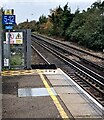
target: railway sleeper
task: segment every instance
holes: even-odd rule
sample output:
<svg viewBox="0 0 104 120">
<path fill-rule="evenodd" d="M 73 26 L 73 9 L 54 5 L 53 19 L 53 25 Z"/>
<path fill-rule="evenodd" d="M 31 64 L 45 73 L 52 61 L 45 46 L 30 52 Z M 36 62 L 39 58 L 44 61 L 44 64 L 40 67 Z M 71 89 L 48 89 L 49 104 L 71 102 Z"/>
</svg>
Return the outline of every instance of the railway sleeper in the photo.
<svg viewBox="0 0 104 120">
<path fill-rule="evenodd" d="M 96 87 L 96 86 L 95 82 L 93 85 L 91 81 L 86 81 L 86 79 L 81 76 L 77 74 L 79 77 L 81 79 L 92 87 L 98 91 L 102 93 L 100 94 L 103 94 L 104 96 L 104 91 L 101 90 L 100 87 Z"/>
</svg>

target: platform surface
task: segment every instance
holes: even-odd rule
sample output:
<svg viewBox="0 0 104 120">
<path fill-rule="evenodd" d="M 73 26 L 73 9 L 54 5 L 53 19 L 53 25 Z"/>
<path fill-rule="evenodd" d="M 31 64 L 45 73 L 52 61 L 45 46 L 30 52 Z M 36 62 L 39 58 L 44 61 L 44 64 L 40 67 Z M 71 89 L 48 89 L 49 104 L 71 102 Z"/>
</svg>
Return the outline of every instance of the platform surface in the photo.
<svg viewBox="0 0 104 120">
<path fill-rule="evenodd" d="M 83 118 L 90 119 L 103 119 L 103 113 L 100 108 L 96 106 L 94 102 L 84 93 L 81 90 L 71 79 L 71 78 L 66 75 L 62 70 L 58 68 L 57 70 L 28 70 L 10 71 L 6 71 L 2 72 L 2 117 L 5 118 L 33 118 L 46 118 L 50 119 L 59 118 L 57 119 L 67 118 L 70 120 L 71 118 L 75 118 L 76 120 L 80 118 L 85 119 Z"/>
</svg>

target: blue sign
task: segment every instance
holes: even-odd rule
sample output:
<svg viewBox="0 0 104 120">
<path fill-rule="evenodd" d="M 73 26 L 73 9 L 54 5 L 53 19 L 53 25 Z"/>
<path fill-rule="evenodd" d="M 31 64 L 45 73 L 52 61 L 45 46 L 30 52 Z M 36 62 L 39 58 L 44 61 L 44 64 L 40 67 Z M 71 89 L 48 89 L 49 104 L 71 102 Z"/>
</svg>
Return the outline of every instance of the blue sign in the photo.
<svg viewBox="0 0 104 120">
<path fill-rule="evenodd" d="M 16 24 L 15 21 L 15 15 L 3 15 L 2 18 L 2 24 L 7 25 L 11 25 Z"/>
<path fill-rule="evenodd" d="M 5 29 L 8 30 L 12 30 L 13 28 L 13 26 L 5 26 Z"/>
</svg>

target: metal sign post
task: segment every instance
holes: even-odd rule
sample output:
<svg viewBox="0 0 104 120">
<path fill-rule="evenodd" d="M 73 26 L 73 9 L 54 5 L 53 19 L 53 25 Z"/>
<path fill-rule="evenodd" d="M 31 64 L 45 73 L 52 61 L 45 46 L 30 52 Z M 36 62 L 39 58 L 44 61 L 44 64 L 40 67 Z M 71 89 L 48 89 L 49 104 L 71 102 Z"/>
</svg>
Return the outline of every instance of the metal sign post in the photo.
<svg viewBox="0 0 104 120">
<path fill-rule="evenodd" d="M 2 119 L 2 78 L 1 74 L 2 68 L 2 40 L 1 36 L 2 30 L 2 11 L 0 9 L 0 119 Z"/>
<path fill-rule="evenodd" d="M 10 38 L 11 36 L 10 31 L 9 29 L 8 38 L 8 49 L 9 61 L 9 70 L 10 68 L 10 55 L 11 57 L 10 48 Z"/>
<path fill-rule="evenodd" d="M 31 69 L 31 29 L 27 29 L 27 69 Z"/>
<path fill-rule="evenodd" d="M 3 48 L 3 57 L 2 59 L 3 63 L 3 67 L 6 68 L 10 68 L 8 69 L 15 68 L 17 69 L 22 68 L 31 69 L 31 31 L 30 29 L 24 30 L 20 30 L 16 31 L 15 29 L 13 32 L 12 28 L 13 30 L 13 25 L 16 24 L 15 19 L 15 15 L 13 15 L 13 9 L 12 11 L 8 9 L 9 10 L 5 10 L 3 15 L 2 18 L 2 23 L 5 27 L 4 35 Z"/>
<path fill-rule="evenodd" d="M 15 15 L 13 15 L 14 11 L 13 9 L 11 9 L 10 10 L 8 9 L 4 11 L 4 14 L 2 15 L 2 23 L 5 27 L 6 30 L 8 30 L 8 38 L 7 38 L 7 43 L 6 44 L 7 44 L 7 48 L 8 48 L 8 59 L 6 57 L 4 58 L 4 54 L 3 54 L 3 62 L 4 63 L 3 66 L 8 66 L 10 70 L 11 49 L 10 49 L 11 46 L 10 46 L 11 43 L 10 42 L 11 42 L 11 33 L 10 33 L 10 30 L 12 30 L 13 29 L 13 25 L 17 23 L 15 22 Z M 3 43 L 3 49 L 6 48 L 6 46 L 4 47 L 4 43 Z M 3 53 L 4 53 L 4 52 Z"/>
<path fill-rule="evenodd" d="M 2 41 L 1 37 L 2 27 L 2 11 L 0 9 L 0 72 L 1 74 L 2 66 Z"/>
</svg>

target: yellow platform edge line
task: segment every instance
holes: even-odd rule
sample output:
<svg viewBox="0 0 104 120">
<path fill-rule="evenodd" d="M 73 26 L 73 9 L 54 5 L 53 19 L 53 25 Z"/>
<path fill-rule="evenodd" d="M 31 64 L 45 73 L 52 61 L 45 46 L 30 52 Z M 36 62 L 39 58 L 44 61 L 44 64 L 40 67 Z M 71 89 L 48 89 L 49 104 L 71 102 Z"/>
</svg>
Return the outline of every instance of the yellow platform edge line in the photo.
<svg viewBox="0 0 104 120">
<path fill-rule="evenodd" d="M 50 87 L 43 75 L 40 70 L 37 70 L 37 71 L 40 76 L 40 77 L 42 80 L 49 94 L 52 99 L 60 114 L 63 119 L 66 118 L 64 119 L 69 118 L 68 116 L 59 102 L 57 98 L 54 94 L 50 88 Z"/>
</svg>

